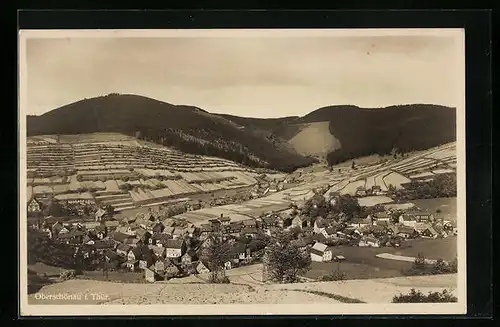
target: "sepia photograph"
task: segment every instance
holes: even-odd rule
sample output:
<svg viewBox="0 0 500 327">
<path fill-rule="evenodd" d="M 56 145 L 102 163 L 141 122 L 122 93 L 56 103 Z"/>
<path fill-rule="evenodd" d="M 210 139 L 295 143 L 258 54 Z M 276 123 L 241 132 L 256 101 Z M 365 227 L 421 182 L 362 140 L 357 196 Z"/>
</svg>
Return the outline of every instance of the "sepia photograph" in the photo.
<svg viewBox="0 0 500 327">
<path fill-rule="evenodd" d="M 20 30 L 19 35 L 19 213 L 20 314 L 25 316 L 140 315 L 458 314 L 466 314 L 465 87 L 465 45 L 463 29 L 189 29 L 183 30 Z"/>
</svg>

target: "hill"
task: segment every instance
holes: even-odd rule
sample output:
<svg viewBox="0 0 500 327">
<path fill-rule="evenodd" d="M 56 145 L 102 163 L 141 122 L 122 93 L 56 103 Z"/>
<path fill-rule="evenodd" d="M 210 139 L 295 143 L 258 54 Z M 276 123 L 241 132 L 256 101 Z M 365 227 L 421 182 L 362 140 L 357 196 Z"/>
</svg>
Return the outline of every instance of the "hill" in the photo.
<svg viewBox="0 0 500 327">
<path fill-rule="evenodd" d="M 255 119 L 229 116 L 225 116 L 239 125 L 264 130 L 272 137 L 284 139 L 294 144 L 300 144 L 300 147 L 294 146 L 298 153 L 322 155 L 327 148 L 327 160 L 332 165 L 354 158 L 374 154 L 389 154 L 394 149 L 403 152 L 427 149 L 442 144 L 456 141 L 456 108 L 427 104 L 412 104 L 410 105 L 398 105 L 381 108 L 363 108 L 348 105 L 338 106 L 329 106 L 318 109 L 302 117 L 289 117 L 277 119 Z M 318 130 L 319 123 L 328 123 L 329 131 L 333 138 L 327 137 L 321 129 L 321 137 L 315 138 L 312 142 L 309 128 Z M 310 149 L 303 144 L 310 144 Z"/>
<path fill-rule="evenodd" d="M 167 146 L 174 147 L 183 152 L 221 157 L 252 167 L 261 167 L 290 172 L 297 168 L 307 166 L 320 159 L 326 159 L 331 166 L 353 158 L 375 154 L 390 154 L 394 149 L 403 153 L 429 148 L 456 140 L 456 108 L 427 104 L 398 105 L 382 108 L 363 108 L 347 105 L 322 107 L 302 117 L 295 116 L 269 119 L 242 117 L 223 114 L 212 114 L 200 108 L 182 105 L 175 105 L 136 95 L 112 95 L 82 100 L 51 111 L 41 116 L 28 116 L 28 135 L 59 134 L 76 134 L 102 132 L 117 132 Z"/>
<path fill-rule="evenodd" d="M 101 132 L 110 132 L 121 133 L 167 146 L 174 147 L 183 152 L 215 156 L 232 160 L 251 167 L 261 167 L 285 171 L 292 171 L 297 168 L 311 164 L 314 160 L 297 154 L 279 142 L 270 140 L 251 130 L 243 129 L 232 121 L 218 115 L 213 115 L 199 108 L 191 106 L 179 106 L 136 95 L 130 95 L 110 94 L 110 95 L 83 100 L 58 108 L 40 116 L 27 116 L 27 130 L 28 136 L 55 134 L 81 134 Z"/>
</svg>

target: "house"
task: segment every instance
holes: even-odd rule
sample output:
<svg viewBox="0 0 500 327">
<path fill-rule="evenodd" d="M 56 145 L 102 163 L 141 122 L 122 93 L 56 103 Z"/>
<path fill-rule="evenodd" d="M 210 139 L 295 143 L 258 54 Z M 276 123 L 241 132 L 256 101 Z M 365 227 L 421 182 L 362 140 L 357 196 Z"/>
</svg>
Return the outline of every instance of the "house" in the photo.
<svg viewBox="0 0 500 327">
<path fill-rule="evenodd" d="M 107 236 L 107 228 L 105 226 L 101 225 L 95 228 L 95 234 L 97 238 L 97 239 L 101 240 Z"/>
<path fill-rule="evenodd" d="M 406 239 L 415 237 L 418 234 L 413 227 L 405 226 L 399 226 L 397 235 L 401 237 Z"/>
<path fill-rule="evenodd" d="M 162 222 L 158 222 L 154 224 L 152 228 L 153 235 L 162 233 L 165 227 Z"/>
<path fill-rule="evenodd" d="M 140 239 L 136 238 L 127 238 L 123 243 L 123 244 L 130 245 L 132 247 L 136 247 L 143 244 L 143 243 Z"/>
<path fill-rule="evenodd" d="M 33 197 L 29 203 L 28 204 L 28 208 L 27 206 L 28 213 L 40 213 L 42 209 L 42 207 L 41 202 L 40 202 L 34 198 Z"/>
<path fill-rule="evenodd" d="M 205 238 L 207 237 L 214 231 L 211 224 L 202 224 L 200 227 L 200 236 L 201 238 Z"/>
<path fill-rule="evenodd" d="M 337 233 L 337 229 L 332 227 L 324 228 L 321 234 L 324 235 L 325 238 L 329 238 L 331 237 Z"/>
<path fill-rule="evenodd" d="M 169 235 L 173 235 L 173 233 L 175 229 L 175 227 L 171 226 L 166 226 L 163 231 L 162 233 L 165 234 Z"/>
<path fill-rule="evenodd" d="M 373 223 L 372 217 L 370 216 L 368 216 L 364 218 L 353 218 L 348 226 L 358 228 L 365 226 L 371 226 Z"/>
<path fill-rule="evenodd" d="M 104 255 L 106 259 L 108 262 L 117 261 L 121 261 L 121 257 L 115 252 L 110 249 L 107 249 L 104 253 Z"/>
<path fill-rule="evenodd" d="M 192 263 L 193 262 L 198 260 L 197 253 L 192 249 L 188 249 L 181 258 L 181 263 L 185 265 L 188 265 Z"/>
<path fill-rule="evenodd" d="M 241 231 L 243 228 L 243 224 L 240 222 L 231 222 L 227 228 L 227 233 L 231 234 L 231 235 L 239 237 L 239 235 Z"/>
<path fill-rule="evenodd" d="M 116 249 L 116 253 L 123 256 L 127 256 L 129 252 L 132 248 L 130 245 L 124 244 L 119 244 Z"/>
<path fill-rule="evenodd" d="M 106 213 L 106 211 L 104 209 L 100 208 L 95 212 L 95 221 L 100 222 Z"/>
<path fill-rule="evenodd" d="M 323 243 L 328 241 L 328 239 L 322 234 L 314 234 L 312 237 L 313 241 Z"/>
<path fill-rule="evenodd" d="M 311 220 L 308 216 L 302 215 L 297 215 L 297 216 L 293 218 L 291 227 L 305 227 L 313 225 Z"/>
<path fill-rule="evenodd" d="M 153 270 L 154 268 L 155 267 L 148 268 L 147 266 L 145 269 L 144 267 L 145 279 L 146 281 L 154 283 L 156 281 L 160 279 L 158 274 Z"/>
<path fill-rule="evenodd" d="M 197 266 L 196 267 L 196 271 L 200 274 L 209 273 L 210 271 L 208 267 L 209 267 L 208 263 L 206 261 L 200 260 Z"/>
<path fill-rule="evenodd" d="M 366 191 L 364 187 L 365 186 L 358 186 L 356 190 L 355 195 L 358 196 L 363 197 L 361 196 L 366 196 Z"/>
<path fill-rule="evenodd" d="M 136 237 L 144 244 L 148 244 L 149 242 L 149 238 L 152 236 L 150 232 L 149 232 L 145 229 L 141 227 L 136 230 Z"/>
<path fill-rule="evenodd" d="M 279 223 L 279 218 L 273 215 L 272 215 L 270 216 L 269 216 L 262 218 L 262 228 L 266 229 L 267 228 L 274 227 L 278 227 Z"/>
<path fill-rule="evenodd" d="M 358 245 L 361 247 L 380 247 L 380 240 L 374 237 L 366 236 L 365 236 L 361 238 Z"/>
<path fill-rule="evenodd" d="M 187 233 L 186 229 L 182 228 L 176 228 L 173 233 L 172 236 L 174 240 L 182 238 L 183 236 L 187 234 Z"/>
<path fill-rule="evenodd" d="M 186 229 L 186 233 L 189 237 L 193 237 L 196 236 L 197 232 L 197 228 L 195 227 L 189 227 L 187 228 Z"/>
<path fill-rule="evenodd" d="M 417 219 L 412 215 L 411 215 L 404 214 L 399 217 L 399 223 L 407 227 L 412 227 L 412 228 L 416 225 L 417 221 Z"/>
<path fill-rule="evenodd" d="M 247 219 L 249 220 L 244 220 L 243 223 L 243 227 L 250 228 L 257 228 L 257 225 L 256 220 L 252 219 Z"/>
<path fill-rule="evenodd" d="M 126 264 L 125 264 L 128 269 L 132 271 L 136 271 L 137 270 L 139 265 L 139 261 L 137 260 L 133 260 L 131 261 L 127 261 Z"/>
<path fill-rule="evenodd" d="M 324 229 L 328 227 L 328 223 L 325 218 L 324 218 L 320 216 L 315 219 L 313 230 L 314 228 L 314 233 L 321 233 L 325 230 Z"/>
<path fill-rule="evenodd" d="M 209 220 L 210 226 L 211 226 L 213 231 L 219 231 L 221 227 L 221 223 L 219 219 L 211 219 Z"/>
<path fill-rule="evenodd" d="M 448 237 L 448 232 L 442 224 L 436 224 L 432 227 L 434 227 L 434 229 L 438 234 L 438 236 L 440 236 L 444 238 Z"/>
<path fill-rule="evenodd" d="M 230 217 L 226 216 L 225 216 L 221 213 L 219 220 L 222 226 L 228 226 L 231 220 Z"/>
<path fill-rule="evenodd" d="M 372 194 L 381 195 L 383 193 L 380 185 L 373 185 L 371 189 Z"/>
<path fill-rule="evenodd" d="M 152 245 L 160 247 L 164 247 L 162 246 L 164 245 L 166 240 L 171 239 L 172 239 L 172 236 L 168 234 L 153 234 L 151 238 L 149 240 L 149 244 Z"/>
<path fill-rule="evenodd" d="M 160 246 L 152 245 L 148 245 L 149 249 L 152 250 L 153 253 L 158 260 L 163 259 L 165 258 L 166 254 L 166 250 L 164 247 Z"/>
<path fill-rule="evenodd" d="M 245 260 L 247 256 L 247 253 L 246 248 L 247 248 L 246 244 L 239 242 L 235 242 L 231 249 L 231 254 L 236 263 L 237 262 Z"/>
<path fill-rule="evenodd" d="M 104 223 L 104 224 L 108 230 L 108 231 L 112 231 L 117 230 L 115 229 L 119 227 L 119 222 L 115 220 L 106 220 Z"/>
<path fill-rule="evenodd" d="M 402 216 L 402 220 L 404 221 L 415 222 L 424 222 L 429 223 L 433 222 L 434 215 L 430 212 L 423 210 L 412 208 L 404 213 Z M 400 222 L 402 222 L 401 217 L 400 218 Z"/>
<path fill-rule="evenodd" d="M 425 230 L 420 233 L 421 236 L 427 238 L 436 238 L 440 235 L 439 234 L 432 226 L 427 227 Z"/>
<path fill-rule="evenodd" d="M 380 221 L 378 221 L 378 220 L 374 222 L 374 226 L 376 226 L 383 227 L 385 231 L 389 226 L 390 224 L 389 222 L 384 220 Z"/>
<path fill-rule="evenodd" d="M 328 245 L 322 243 L 316 242 L 310 250 L 311 260 L 317 262 L 324 262 L 331 261 L 332 259 L 332 253 L 331 248 L 327 246 Z"/>
<path fill-rule="evenodd" d="M 173 263 L 168 259 L 160 259 L 156 261 L 154 265 L 154 269 L 158 274 L 163 275 L 168 267 L 173 266 Z"/>
<path fill-rule="evenodd" d="M 373 220 L 374 224 L 377 224 L 381 222 L 385 222 L 390 223 L 391 219 L 391 217 L 388 213 L 384 212 L 379 212 L 371 215 L 370 216 L 371 219 Z"/>
<path fill-rule="evenodd" d="M 179 258 L 185 253 L 186 249 L 186 245 L 184 240 L 182 239 L 175 239 L 171 240 L 166 240 L 165 244 L 166 252 L 166 257 L 169 258 Z"/>
<path fill-rule="evenodd" d="M 224 268 L 225 270 L 229 270 L 232 269 L 232 262 L 229 260 L 224 263 Z"/>
<path fill-rule="evenodd" d="M 242 236 L 249 237 L 253 238 L 257 236 L 258 232 L 258 229 L 254 227 L 245 227 L 241 230 L 240 235 Z"/>
</svg>

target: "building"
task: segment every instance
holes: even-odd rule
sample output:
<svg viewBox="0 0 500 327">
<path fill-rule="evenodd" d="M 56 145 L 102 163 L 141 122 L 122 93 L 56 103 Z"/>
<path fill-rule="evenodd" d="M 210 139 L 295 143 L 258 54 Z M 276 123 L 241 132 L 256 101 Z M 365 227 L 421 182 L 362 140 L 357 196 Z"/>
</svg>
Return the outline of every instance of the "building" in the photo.
<svg viewBox="0 0 500 327">
<path fill-rule="evenodd" d="M 200 260 L 197 266 L 196 267 L 196 271 L 200 274 L 208 273 L 210 272 L 209 268 L 208 263 L 205 262 Z"/>
<path fill-rule="evenodd" d="M 182 239 L 177 239 L 175 240 L 166 240 L 165 244 L 166 252 L 166 257 L 169 258 L 181 258 L 184 253 L 185 253 L 186 249 L 186 245 L 184 240 Z"/>
<path fill-rule="evenodd" d="M 421 222 L 430 223 L 434 221 L 434 215 L 430 212 L 423 210 L 412 208 L 404 213 L 400 218 L 400 222 L 405 221 L 412 222 Z"/>
<path fill-rule="evenodd" d="M 366 196 L 366 191 L 364 187 L 362 186 L 358 186 L 356 190 L 355 195 L 361 197 Z"/>
<path fill-rule="evenodd" d="M 405 239 L 412 238 L 418 235 L 418 234 L 413 227 L 404 226 L 400 226 L 399 228 L 398 226 L 398 231 L 397 236 L 399 236 Z"/>
<path fill-rule="evenodd" d="M 311 260 L 317 262 L 324 262 L 331 261 L 332 259 L 332 253 L 331 248 L 327 246 L 328 245 L 322 243 L 316 242 L 310 250 Z"/>
<path fill-rule="evenodd" d="M 374 237 L 367 236 L 363 236 L 360 240 L 358 245 L 361 247 L 380 247 L 381 244 L 379 239 L 378 239 Z"/>
<path fill-rule="evenodd" d="M 27 209 L 28 211 L 28 213 L 39 213 L 43 210 L 42 209 L 41 203 L 34 198 L 32 198 L 31 201 L 29 201 Z"/>
</svg>

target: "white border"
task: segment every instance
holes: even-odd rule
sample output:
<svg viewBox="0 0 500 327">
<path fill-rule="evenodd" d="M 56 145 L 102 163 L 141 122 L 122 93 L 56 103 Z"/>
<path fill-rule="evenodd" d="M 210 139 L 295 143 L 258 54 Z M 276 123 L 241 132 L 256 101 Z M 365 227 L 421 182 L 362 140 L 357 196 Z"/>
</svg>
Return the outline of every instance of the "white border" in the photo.
<svg viewBox="0 0 500 327">
<path fill-rule="evenodd" d="M 457 237 L 459 262 L 457 293 L 459 302 L 450 304 L 329 304 L 245 305 L 241 304 L 227 305 L 124 305 L 118 306 L 102 304 L 96 312 L 96 305 L 29 305 L 27 299 L 27 274 L 25 273 L 27 264 L 26 241 L 27 222 L 24 218 L 19 220 L 20 241 L 19 245 L 20 281 L 20 315 L 27 316 L 124 315 L 215 315 L 261 315 L 278 314 L 282 315 L 317 314 L 339 314 L 348 315 L 371 314 L 466 314 L 466 235 L 465 152 L 465 38 L 463 29 L 288 29 L 244 29 L 232 30 L 228 29 L 212 30 L 28 30 L 19 31 L 19 138 L 20 174 L 19 179 L 20 217 L 27 217 L 26 200 L 26 114 L 27 97 L 26 82 L 27 67 L 26 58 L 26 39 L 31 38 L 63 38 L 74 37 L 97 38 L 136 37 L 144 38 L 173 37 L 289 37 L 308 37 L 312 36 L 337 37 L 361 37 L 394 35 L 403 36 L 452 36 L 456 38 L 457 52 L 461 54 L 457 66 L 463 73 L 457 81 L 457 96 L 460 96 L 461 104 L 457 109 L 457 225 L 459 232 Z"/>
</svg>

